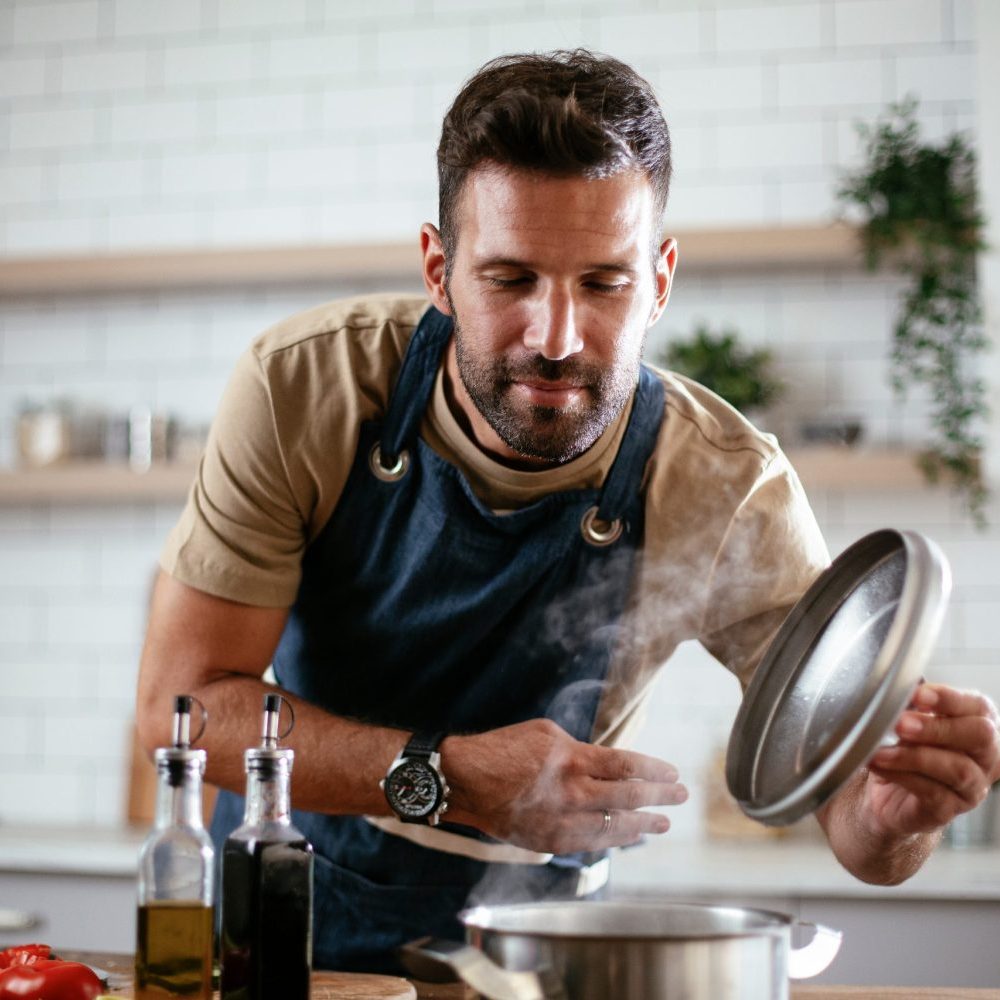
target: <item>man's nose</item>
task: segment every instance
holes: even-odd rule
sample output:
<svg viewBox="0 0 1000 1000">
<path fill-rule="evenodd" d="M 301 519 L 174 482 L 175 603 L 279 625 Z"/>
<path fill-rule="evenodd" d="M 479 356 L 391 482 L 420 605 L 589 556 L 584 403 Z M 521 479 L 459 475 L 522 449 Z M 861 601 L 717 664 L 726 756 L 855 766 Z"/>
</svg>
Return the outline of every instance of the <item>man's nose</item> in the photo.
<svg viewBox="0 0 1000 1000">
<path fill-rule="evenodd" d="M 584 345 L 578 329 L 575 305 L 571 295 L 553 291 L 540 300 L 524 339 L 525 346 L 537 352 L 547 359 L 558 361 L 580 352 Z"/>
</svg>

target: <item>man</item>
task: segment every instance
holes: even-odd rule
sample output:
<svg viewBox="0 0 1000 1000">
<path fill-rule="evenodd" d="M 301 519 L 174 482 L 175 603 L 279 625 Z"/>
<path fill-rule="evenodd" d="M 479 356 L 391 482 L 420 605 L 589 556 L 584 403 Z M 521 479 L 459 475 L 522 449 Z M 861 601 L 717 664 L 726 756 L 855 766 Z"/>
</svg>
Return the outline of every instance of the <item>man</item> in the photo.
<svg viewBox="0 0 1000 1000">
<path fill-rule="evenodd" d="M 195 693 L 212 713 L 206 736 L 210 779 L 234 793 L 242 789 L 241 749 L 253 743 L 268 664 L 296 709 L 295 822 L 316 847 L 315 962 L 334 968 L 392 969 L 394 947 L 412 936 L 457 932 L 455 914 L 469 899 L 591 895 L 607 877 L 603 851 L 667 831 L 668 819 L 644 807 L 679 805 L 687 796 L 672 765 L 622 749 L 656 670 L 683 639 L 698 638 L 746 684 L 781 619 L 828 560 L 798 481 L 774 442 L 697 384 L 639 365 L 645 333 L 666 307 L 677 257 L 675 242 L 661 237 L 670 173 L 669 131 L 648 84 L 616 60 L 578 52 L 496 59 L 469 81 L 446 116 L 439 149 L 440 225 L 420 231 L 428 299 L 380 297 L 324 305 L 267 331 L 241 360 L 222 404 L 189 503 L 164 552 L 141 670 L 137 710 L 147 746 L 164 742 L 172 693 Z M 979 696 L 926 685 L 898 726 L 906 742 L 879 757 L 818 813 L 835 853 L 860 878 L 893 883 L 916 871 L 945 822 L 978 802 L 1000 771 L 995 708 Z M 239 796 L 222 792 L 212 826 L 218 841 L 241 821 Z"/>
</svg>

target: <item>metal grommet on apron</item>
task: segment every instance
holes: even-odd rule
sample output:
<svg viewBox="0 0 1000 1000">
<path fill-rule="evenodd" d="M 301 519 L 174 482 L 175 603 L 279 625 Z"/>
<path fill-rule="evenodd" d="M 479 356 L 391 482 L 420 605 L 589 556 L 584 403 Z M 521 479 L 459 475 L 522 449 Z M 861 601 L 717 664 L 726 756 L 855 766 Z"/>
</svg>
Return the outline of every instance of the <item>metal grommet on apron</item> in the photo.
<svg viewBox="0 0 1000 1000">
<path fill-rule="evenodd" d="M 380 480 L 386 482 L 394 482 L 400 480 L 406 473 L 409 467 L 410 458 L 408 451 L 404 449 L 399 452 L 394 463 L 388 466 L 382 463 L 381 443 L 376 443 L 371 450 L 369 456 L 369 466 L 374 475 Z"/>
<path fill-rule="evenodd" d="M 589 544 L 600 547 L 611 545 L 620 537 L 623 531 L 623 522 L 621 518 L 616 518 L 610 521 L 604 521 L 598 517 L 598 508 L 596 505 L 589 508 L 583 516 L 580 527 L 583 537 Z"/>
</svg>

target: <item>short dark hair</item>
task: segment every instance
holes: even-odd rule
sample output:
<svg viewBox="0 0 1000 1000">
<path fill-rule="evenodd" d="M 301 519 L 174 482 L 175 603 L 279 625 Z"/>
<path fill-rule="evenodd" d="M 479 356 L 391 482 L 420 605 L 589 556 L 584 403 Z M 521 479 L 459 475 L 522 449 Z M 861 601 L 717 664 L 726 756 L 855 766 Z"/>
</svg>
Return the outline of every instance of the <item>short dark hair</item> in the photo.
<svg viewBox="0 0 1000 1000">
<path fill-rule="evenodd" d="M 488 62 L 465 84 L 445 116 L 437 155 L 439 182 L 439 224 L 448 267 L 457 242 L 455 210 L 469 172 L 484 163 L 560 176 L 608 177 L 629 169 L 644 171 L 653 188 L 658 246 L 659 226 L 665 211 L 671 173 L 671 144 L 667 124 L 650 84 L 624 62 L 580 48 L 546 53 L 505 55 Z"/>
</svg>

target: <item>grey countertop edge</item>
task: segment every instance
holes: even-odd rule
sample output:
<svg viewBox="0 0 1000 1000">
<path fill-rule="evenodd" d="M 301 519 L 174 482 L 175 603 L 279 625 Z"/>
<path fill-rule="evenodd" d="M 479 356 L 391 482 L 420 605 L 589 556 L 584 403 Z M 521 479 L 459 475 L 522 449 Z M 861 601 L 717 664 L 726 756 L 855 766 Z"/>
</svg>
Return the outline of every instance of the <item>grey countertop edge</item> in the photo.
<svg viewBox="0 0 1000 1000">
<path fill-rule="evenodd" d="M 139 849 L 148 831 L 129 827 L 78 827 L 11 825 L 0 826 L 0 872 L 17 872 L 75 876 L 99 876 L 136 878 Z"/>
<path fill-rule="evenodd" d="M 825 843 L 819 841 L 723 842 L 668 842 L 664 839 L 617 852 L 612 867 L 612 888 L 616 895 L 659 895 L 722 898 L 748 897 L 781 899 L 794 898 L 830 898 L 895 900 L 913 899 L 1000 901 L 1000 848 L 956 849 L 940 846 L 916 875 L 898 886 L 869 885 L 859 880 L 842 868 Z"/>
<path fill-rule="evenodd" d="M 826 845 L 819 841 L 779 840 L 759 842 L 707 841 L 703 843 L 665 838 L 613 853 L 612 886 L 615 895 L 665 895 L 673 897 L 840 898 L 970 900 L 1000 900 L 1000 848 L 960 849 L 939 848 L 920 872 L 898 887 L 872 886 L 859 881 L 841 868 Z M 135 878 L 139 848 L 148 831 L 132 828 L 61 827 L 0 825 L 0 871 L 57 875 Z"/>
</svg>

